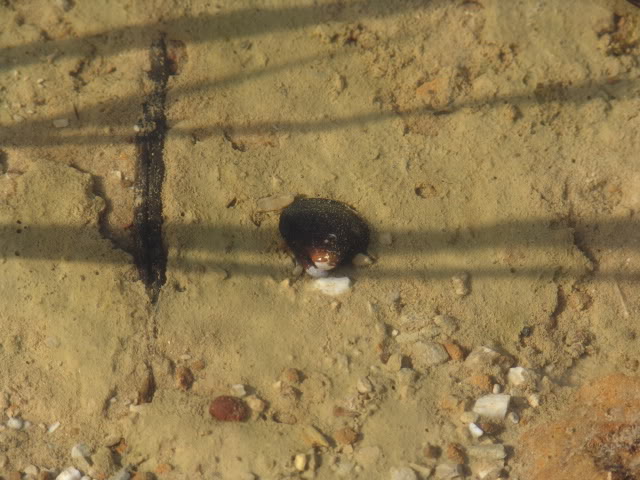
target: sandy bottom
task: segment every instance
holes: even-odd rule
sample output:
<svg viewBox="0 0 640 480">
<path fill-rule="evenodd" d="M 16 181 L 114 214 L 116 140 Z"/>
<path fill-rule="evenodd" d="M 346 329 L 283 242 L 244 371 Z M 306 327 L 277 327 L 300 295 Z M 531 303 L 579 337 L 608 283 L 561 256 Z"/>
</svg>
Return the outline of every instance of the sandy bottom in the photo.
<svg viewBox="0 0 640 480">
<path fill-rule="evenodd" d="M 71 465 L 92 478 L 240 479 L 343 478 L 410 480 L 431 478 L 516 479 L 640 479 L 639 363 L 638 339 L 640 260 L 640 82 L 640 10 L 624 0 L 462 0 L 334 1 L 6 0 L 0 3 L 0 469 L 5 479 L 54 477 Z M 277 231 L 279 213 L 259 211 L 260 198 L 290 194 L 337 199 L 355 207 L 372 227 L 371 266 L 340 269 L 353 282 L 350 291 L 334 298 L 315 290 L 311 278 L 297 275 Z M 135 210 L 139 205 L 139 138 L 155 125 L 142 115 L 157 87 L 151 49 L 163 37 L 171 67 L 165 88 L 164 180 L 162 186 L 162 236 L 167 255 L 166 280 L 153 304 L 135 266 Z M 246 422 L 221 422 L 210 418 L 209 403 L 220 394 L 241 397 L 253 410 Z M 493 392 L 510 396 L 507 415 L 474 414 L 477 399 Z"/>
</svg>

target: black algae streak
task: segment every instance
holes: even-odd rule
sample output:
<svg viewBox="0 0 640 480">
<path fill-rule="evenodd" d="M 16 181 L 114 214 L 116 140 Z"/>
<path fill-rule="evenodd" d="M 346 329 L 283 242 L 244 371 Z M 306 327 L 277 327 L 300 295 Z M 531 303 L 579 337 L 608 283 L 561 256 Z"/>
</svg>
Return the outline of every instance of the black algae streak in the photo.
<svg viewBox="0 0 640 480">
<path fill-rule="evenodd" d="M 162 232 L 163 217 L 162 210 L 162 188 L 165 172 L 163 153 L 167 126 L 165 112 L 165 107 L 168 79 L 172 71 L 172 65 L 167 56 L 167 49 L 164 36 L 160 36 L 152 45 L 150 53 L 151 69 L 149 74 L 153 87 L 144 104 L 141 131 L 135 139 L 137 158 L 135 193 L 137 207 L 134 213 L 134 226 L 133 230 L 135 242 L 134 258 L 141 280 L 145 283 L 152 304 L 157 301 L 161 287 L 166 281 L 167 250 L 163 243 Z"/>
</svg>

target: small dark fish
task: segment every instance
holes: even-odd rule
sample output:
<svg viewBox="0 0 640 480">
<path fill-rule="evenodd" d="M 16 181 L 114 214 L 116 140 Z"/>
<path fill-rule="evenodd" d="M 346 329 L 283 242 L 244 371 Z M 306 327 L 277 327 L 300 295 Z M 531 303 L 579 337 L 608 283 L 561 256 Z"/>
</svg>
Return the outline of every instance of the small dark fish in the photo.
<svg viewBox="0 0 640 480">
<path fill-rule="evenodd" d="M 343 263 L 350 261 L 357 253 L 365 253 L 368 247 L 370 235 L 369 228 L 363 219 L 350 206 L 338 201 L 321 198 L 301 198 L 296 200 L 282 211 L 279 224 L 280 233 L 297 260 L 311 276 L 326 276 L 328 271 Z"/>
</svg>

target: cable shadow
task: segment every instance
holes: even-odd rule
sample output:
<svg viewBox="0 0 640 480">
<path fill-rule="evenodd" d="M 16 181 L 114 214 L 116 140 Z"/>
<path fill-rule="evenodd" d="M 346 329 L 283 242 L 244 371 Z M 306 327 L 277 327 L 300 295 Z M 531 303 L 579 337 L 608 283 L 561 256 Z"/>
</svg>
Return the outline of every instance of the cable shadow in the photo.
<svg viewBox="0 0 640 480">
<path fill-rule="evenodd" d="M 329 22 L 353 22 L 373 17 L 394 15 L 405 10 L 433 8 L 436 1 L 408 0 L 389 2 L 385 0 L 367 0 L 348 3 L 337 2 L 333 4 L 317 6 L 293 6 L 273 9 L 243 8 L 231 12 L 167 19 L 157 23 L 120 27 L 93 34 L 85 35 L 75 38 L 34 42 L 23 45 L 0 48 L 0 56 L 12 60 L 0 65 L 0 71 L 36 63 L 42 58 L 50 55 L 71 56 L 78 54 L 89 44 L 109 38 L 118 39 L 127 38 L 126 42 L 108 42 L 100 52 L 104 55 L 114 55 L 127 50 L 148 48 L 151 39 L 160 29 L 183 38 L 185 32 L 191 34 L 190 42 L 206 43 L 221 39 L 252 36 L 282 31 L 289 31 Z M 38 51 L 38 58 L 33 52 Z"/>
<path fill-rule="evenodd" d="M 367 269 L 359 269 L 357 275 L 375 278 L 447 278 L 463 270 L 477 277 L 483 276 L 512 278 L 548 275 L 566 275 L 582 277 L 591 273 L 588 259 L 589 252 L 614 251 L 622 255 L 631 255 L 640 251 L 640 221 L 633 219 L 606 219 L 589 221 L 572 226 L 554 219 L 539 218 L 525 221 L 513 221 L 469 227 L 464 230 L 393 230 L 394 244 L 389 247 L 373 244 L 371 248 L 383 261 Z M 291 266 L 279 249 L 280 238 L 275 228 L 250 228 L 234 225 L 212 226 L 167 223 L 164 228 L 165 240 L 170 250 L 169 269 L 200 273 L 209 268 L 219 268 L 245 276 L 284 275 Z M 105 241 L 93 227 L 54 225 L 5 224 L 0 225 L 0 258 L 9 261 L 37 260 L 56 262 L 82 262 L 94 264 L 132 264 L 132 257 L 121 251 L 117 256 L 96 246 Z M 576 237 L 579 231 L 587 232 L 589 244 L 583 263 L 574 258 L 564 266 L 552 258 L 554 253 L 563 254 L 583 241 Z M 625 266 L 615 270 L 601 268 L 595 263 L 594 277 L 602 279 L 640 280 L 640 270 Z M 479 265 L 462 267 L 438 266 L 436 255 L 460 255 L 461 263 L 471 253 Z"/>
<path fill-rule="evenodd" d="M 495 97 L 486 97 L 452 104 L 445 110 L 437 110 L 428 106 L 404 110 L 396 109 L 356 114 L 340 118 L 304 121 L 286 121 L 278 120 L 238 124 L 227 122 L 222 122 L 194 127 L 170 127 L 168 135 L 204 138 L 216 135 L 222 135 L 227 131 L 233 131 L 238 134 L 264 134 L 276 131 L 294 133 L 318 133 L 338 130 L 354 125 L 362 125 L 381 122 L 398 117 L 408 117 L 424 115 L 447 115 L 466 108 L 496 107 L 509 103 L 521 106 L 532 104 L 543 104 L 551 102 L 571 103 L 580 105 L 598 96 L 613 97 L 604 88 L 611 85 L 610 79 L 601 79 L 600 81 L 568 86 L 550 85 L 543 88 L 544 94 L 540 93 L 540 89 Z M 0 138 L 6 146 L 26 146 L 94 145 L 133 142 L 133 135 L 77 134 L 69 127 L 66 132 L 51 134 L 51 121 L 66 114 L 55 114 L 40 120 L 17 123 L 4 128 Z M 109 107 L 102 104 L 80 110 L 77 114 L 81 117 L 99 118 L 104 110 L 123 110 L 133 101 L 140 101 L 138 97 L 128 96 L 110 102 Z M 214 81 L 209 87 L 204 83 L 187 87 L 172 89 L 171 96 L 178 96 L 216 86 Z M 640 85 L 640 79 L 621 79 L 614 86 L 619 90 L 630 90 Z M 274 72 L 286 68 L 290 65 L 279 65 L 270 71 Z M 111 122 L 96 124 L 97 127 L 114 126 Z M 225 83 L 234 82 L 233 77 L 221 80 Z M 257 77 L 268 72 L 252 72 Z M 304 63 L 313 61 L 314 57 L 300 61 Z M 70 117 L 76 114 L 68 111 L 66 116 Z M 246 80 L 246 75 L 238 74 L 236 80 L 243 76 Z"/>
</svg>

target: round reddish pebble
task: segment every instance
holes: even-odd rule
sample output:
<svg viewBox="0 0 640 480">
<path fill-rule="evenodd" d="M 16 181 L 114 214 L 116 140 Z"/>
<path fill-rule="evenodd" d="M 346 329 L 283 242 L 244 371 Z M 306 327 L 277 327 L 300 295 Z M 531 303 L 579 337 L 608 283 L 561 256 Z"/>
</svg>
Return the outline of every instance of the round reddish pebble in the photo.
<svg viewBox="0 0 640 480">
<path fill-rule="evenodd" d="M 224 395 L 214 399 L 210 405 L 209 410 L 211 416 L 220 421 L 244 421 L 250 416 L 250 410 L 244 401 L 236 397 Z"/>
</svg>

